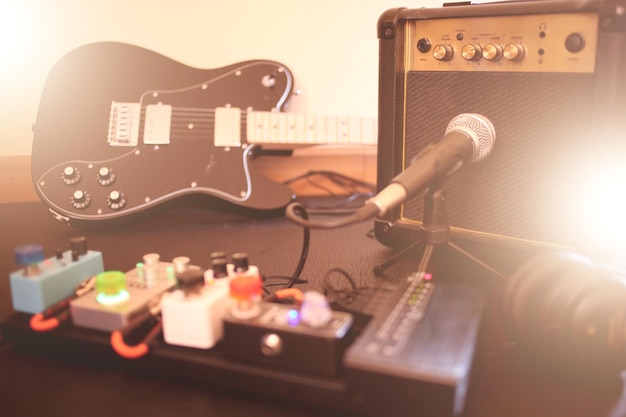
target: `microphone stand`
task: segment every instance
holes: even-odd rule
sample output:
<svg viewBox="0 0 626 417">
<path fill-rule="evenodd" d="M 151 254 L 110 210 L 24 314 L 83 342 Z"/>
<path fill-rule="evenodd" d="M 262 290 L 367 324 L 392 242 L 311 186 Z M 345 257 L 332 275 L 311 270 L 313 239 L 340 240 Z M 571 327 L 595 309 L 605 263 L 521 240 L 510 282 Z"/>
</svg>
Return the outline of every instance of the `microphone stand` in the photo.
<svg viewBox="0 0 626 417">
<path fill-rule="evenodd" d="M 450 230 L 447 219 L 447 212 L 445 206 L 445 202 L 446 196 L 443 187 L 443 180 L 440 178 L 436 178 L 428 189 L 424 199 L 424 211 L 422 224 L 419 232 L 420 238 L 393 256 L 388 260 L 374 267 L 374 273 L 377 275 L 382 275 L 386 269 L 394 265 L 420 244 L 425 246 L 417 270 L 418 273 L 425 273 L 430 262 L 433 253 L 436 246 L 445 245 L 496 275 L 502 278 L 506 279 L 507 277 L 449 240 Z"/>
</svg>

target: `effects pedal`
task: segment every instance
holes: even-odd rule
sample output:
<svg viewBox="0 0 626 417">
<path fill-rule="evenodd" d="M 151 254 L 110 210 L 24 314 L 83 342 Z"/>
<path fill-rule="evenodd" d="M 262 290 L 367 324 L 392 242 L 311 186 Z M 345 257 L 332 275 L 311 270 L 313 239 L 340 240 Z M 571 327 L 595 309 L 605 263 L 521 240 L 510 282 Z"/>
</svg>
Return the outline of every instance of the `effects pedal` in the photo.
<svg viewBox="0 0 626 417">
<path fill-rule="evenodd" d="M 84 237 L 70 238 L 70 250 L 64 251 L 58 250 L 56 256 L 45 259 L 43 246 L 34 244 L 16 247 L 14 253 L 16 263 L 22 266 L 23 268 L 10 274 L 10 282 L 13 310 L 33 314 L 39 313 L 70 296 L 81 282 L 104 271 L 102 253 L 95 251 L 87 250 L 87 243 Z"/>
<path fill-rule="evenodd" d="M 438 416 L 456 416 L 462 413 L 474 356 L 485 298 L 484 291 L 478 287 L 461 284 L 434 282 L 430 274 L 416 273 L 401 282 L 394 292 L 390 293 L 379 311 L 358 338 L 346 351 L 343 362 L 350 397 L 358 410 L 376 415 L 392 415 L 400 417 L 408 417 L 417 415 Z"/>
<path fill-rule="evenodd" d="M 344 337 L 352 325 L 352 314 L 330 310 L 327 300 L 323 294 L 312 291 L 304 293 L 301 307 L 277 303 L 259 302 L 254 307 L 255 314 L 242 317 L 234 306 L 224 320 L 224 353 L 234 359 L 287 370 L 325 376 L 339 376 L 342 353 L 345 349 Z"/>
<path fill-rule="evenodd" d="M 118 271 L 106 271 L 97 275 L 95 290 L 71 301 L 70 305 L 72 320 L 76 326 L 105 331 L 115 331 L 127 325 L 134 316 L 143 312 L 148 304 L 162 297 L 163 293 L 170 291 L 176 286 L 176 274 L 189 269 L 194 269 L 199 267 L 189 265 L 189 258 L 183 257 L 175 258 L 172 263 L 166 262 L 161 262 L 158 254 L 152 253 L 144 255 L 143 262 L 137 263 L 137 267 L 125 273 Z"/>
<path fill-rule="evenodd" d="M 242 253 L 233 254 L 231 263 L 227 263 L 224 253 L 219 252 L 211 255 L 212 261 L 212 268 L 203 272 L 197 269 L 190 269 L 181 274 L 177 274 L 178 288 L 170 293 L 164 295 L 161 301 L 161 312 L 163 327 L 163 334 L 165 342 L 169 344 L 202 349 L 209 349 L 215 346 L 218 341 L 222 339 L 223 333 L 223 319 L 230 304 L 230 281 L 236 277 L 247 276 L 260 279 L 258 268 L 253 265 L 248 265 L 247 255 Z"/>
</svg>

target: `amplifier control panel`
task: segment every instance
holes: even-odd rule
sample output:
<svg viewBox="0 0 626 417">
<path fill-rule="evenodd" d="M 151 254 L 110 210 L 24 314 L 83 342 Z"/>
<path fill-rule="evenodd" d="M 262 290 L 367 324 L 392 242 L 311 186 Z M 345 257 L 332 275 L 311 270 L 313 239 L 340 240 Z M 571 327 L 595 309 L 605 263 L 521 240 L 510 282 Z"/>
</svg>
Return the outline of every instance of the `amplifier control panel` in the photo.
<svg viewBox="0 0 626 417">
<path fill-rule="evenodd" d="M 598 23 L 598 15 L 594 13 L 561 13 L 512 16 L 490 16 L 416 20 L 408 20 L 406 24 L 406 69 L 414 71 L 484 71 L 507 72 L 563 72 L 592 73 L 595 69 Z"/>
</svg>

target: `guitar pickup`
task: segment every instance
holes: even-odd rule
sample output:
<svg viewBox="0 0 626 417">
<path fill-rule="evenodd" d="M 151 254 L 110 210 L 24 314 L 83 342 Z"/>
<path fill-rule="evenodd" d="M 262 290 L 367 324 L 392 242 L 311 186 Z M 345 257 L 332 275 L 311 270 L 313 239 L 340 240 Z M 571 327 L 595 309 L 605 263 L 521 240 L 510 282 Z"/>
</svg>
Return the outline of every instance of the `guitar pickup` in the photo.
<svg viewBox="0 0 626 417">
<path fill-rule="evenodd" d="M 219 107 L 215 109 L 215 113 L 214 147 L 241 147 L 241 109 L 233 107 Z"/>
<path fill-rule="evenodd" d="M 155 105 L 146 105 L 146 112 L 144 133 L 143 140 L 144 144 L 157 145 L 166 144 L 170 144 L 172 105 L 155 104 Z"/>
</svg>

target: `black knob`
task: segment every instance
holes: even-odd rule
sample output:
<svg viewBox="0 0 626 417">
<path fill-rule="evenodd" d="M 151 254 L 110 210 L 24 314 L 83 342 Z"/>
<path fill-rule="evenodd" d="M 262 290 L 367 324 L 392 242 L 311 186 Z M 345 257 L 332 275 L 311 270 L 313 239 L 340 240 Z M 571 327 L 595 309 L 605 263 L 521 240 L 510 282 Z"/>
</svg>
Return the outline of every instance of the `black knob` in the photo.
<svg viewBox="0 0 626 417">
<path fill-rule="evenodd" d="M 210 254 L 210 258 L 211 260 L 222 259 L 226 259 L 227 257 L 227 256 L 226 252 L 220 251 L 215 251 L 217 252 L 213 252 Z"/>
<path fill-rule="evenodd" d="M 212 265 L 213 275 L 214 278 L 223 278 L 228 276 L 227 263 L 226 259 L 224 258 L 217 258 L 212 261 Z"/>
<path fill-rule="evenodd" d="M 585 41 L 581 34 L 577 33 L 573 33 L 568 35 L 565 41 L 565 46 L 568 51 L 572 53 L 577 53 L 583 50 L 585 46 Z"/>
<path fill-rule="evenodd" d="M 248 255 L 245 253 L 236 253 L 232 255 L 232 261 L 234 266 L 234 270 L 237 272 L 243 272 L 248 271 L 249 266 L 248 259 Z"/>
<path fill-rule="evenodd" d="M 186 270 L 177 274 L 176 277 L 179 288 L 187 295 L 198 292 L 201 290 L 204 285 L 204 272 L 200 269 L 194 268 L 190 268 Z"/>
<path fill-rule="evenodd" d="M 72 251 L 76 251 L 79 256 L 85 255 L 87 252 L 87 241 L 85 237 L 83 236 L 79 236 L 70 239 L 70 247 Z"/>
</svg>

